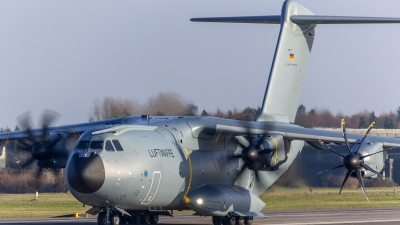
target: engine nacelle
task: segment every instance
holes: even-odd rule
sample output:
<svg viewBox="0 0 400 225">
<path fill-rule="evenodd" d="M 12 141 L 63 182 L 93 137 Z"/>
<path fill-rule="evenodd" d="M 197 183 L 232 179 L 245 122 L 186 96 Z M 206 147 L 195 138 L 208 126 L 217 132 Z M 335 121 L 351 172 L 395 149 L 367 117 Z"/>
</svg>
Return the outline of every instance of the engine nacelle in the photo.
<svg viewBox="0 0 400 225">
<path fill-rule="evenodd" d="M 364 164 L 368 165 L 370 167 L 378 172 L 380 172 L 383 170 L 385 163 L 386 156 L 387 152 L 382 152 L 379 151 L 383 151 L 383 143 L 379 142 L 370 142 L 366 143 L 363 143 L 358 153 L 364 156 L 378 152 L 380 153 L 375 154 L 371 156 L 364 158 Z M 362 173 L 364 178 L 376 178 L 377 176 L 376 174 L 368 170 L 364 170 Z M 359 145 L 355 145 L 352 149 L 356 149 Z"/>
<path fill-rule="evenodd" d="M 267 135 L 264 139 L 260 147 L 263 151 L 268 151 L 262 155 L 258 161 L 263 163 L 264 165 L 264 170 L 271 170 L 278 169 L 279 165 L 283 164 L 287 159 L 287 151 L 289 144 L 284 142 L 286 141 L 285 140 L 283 136 L 278 134 L 270 134 L 272 135 Z M 253 142 L 257 143 L 261 137 L 257 138 L 255 138 Z"/>
</svg>

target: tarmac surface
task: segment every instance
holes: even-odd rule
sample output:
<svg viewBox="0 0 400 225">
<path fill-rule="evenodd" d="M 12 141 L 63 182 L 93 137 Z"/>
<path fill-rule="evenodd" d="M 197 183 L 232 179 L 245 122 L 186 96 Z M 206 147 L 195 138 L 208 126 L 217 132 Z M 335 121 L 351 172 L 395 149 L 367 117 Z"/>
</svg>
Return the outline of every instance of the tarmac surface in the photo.
<svg viewBox="0 0 400 225">
<path fill-rule="evenodd" d="M 352 224 L 363 225 L 370 224 L 374 225 L 383 224 L 385 225 L 400 224 L 400 208 L 377 208 L 373 209 L 352 209 L 330 210 L 296 211 L 264 212 L 267 218 L 254 218 L 253 225 L 272 225 L 276 224 L 301 225 L 313 225 L 336 224 L 348 225 Z M 93 225 L 97 224 L 97 217 L 93 216 L 87 218 L 58 217 L 58 218 L 0 218 L 0 224 L 24 225 L 31 224 L 56 225 Z M 175 217 L 160 217 L 159 225 L 164 225 L 187 224 L 194 225 L 212 225 L 211 217 L 201 217 L 183 213 L 173 215 Z"/>
</svg>

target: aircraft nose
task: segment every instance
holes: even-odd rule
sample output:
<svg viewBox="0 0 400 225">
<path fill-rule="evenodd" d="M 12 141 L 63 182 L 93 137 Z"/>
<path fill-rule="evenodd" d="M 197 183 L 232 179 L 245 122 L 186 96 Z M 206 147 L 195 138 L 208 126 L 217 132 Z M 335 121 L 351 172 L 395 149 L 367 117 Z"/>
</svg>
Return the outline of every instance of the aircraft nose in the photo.
<svg viewBox="0 0 400 225">
<path fill-rule="evenodd" d="M 91 193 L 95 192 L 101 188 L 105 180 L 105 173 L 103 161 L 99 155 L 92 155 L 88 157 L 81 157 L 77 154 L 72 156 L 72 157 L 69 163 L 67 173 L 67 179 L 71 187 L 76 191 L 82 193 Z"/>
</svg>

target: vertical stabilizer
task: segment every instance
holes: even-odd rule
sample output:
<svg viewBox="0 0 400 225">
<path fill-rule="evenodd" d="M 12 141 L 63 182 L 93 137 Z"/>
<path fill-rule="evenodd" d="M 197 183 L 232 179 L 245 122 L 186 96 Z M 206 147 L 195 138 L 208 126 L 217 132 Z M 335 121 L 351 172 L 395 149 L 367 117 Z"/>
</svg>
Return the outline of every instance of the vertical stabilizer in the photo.
<svg viewBox="0 0 400 225">
<path fill-rule="evenodd" d="M 287 0 L 283 5 L 281 15 L 255 16 L 227 17 L 192 18 L 191 21 L 198 22 L 211 22 L 244 23 L 279 24 L 281 27 L 276 48 L 262 105 L 261 112 L 256 121 L 271 121 L 294 122 L 299 102 L 301 92 L 310 55 L 315 34 L 315 30 L 316 24 L 341 24 L 394 23 L 400 23 L 400 18 L 374 17 L 325 16 L 323 15 L 315 15 L 303 6 L 291 0 Z"/>
<path fill-rule="evenodd" d="M 294 122 L 308 63 L 315 33 L 316 24 L 311 24 L 299 25 L 291 21 L 291 16 L 296 15 L 313 15 L 311 12 L 299 4 L 289 0 L 283 4 L 281 16 L 281 27 L 277 45 L 274 57 L 272 64 L 260 114 L 256 121 L 271 121 Z"/>
</svg>

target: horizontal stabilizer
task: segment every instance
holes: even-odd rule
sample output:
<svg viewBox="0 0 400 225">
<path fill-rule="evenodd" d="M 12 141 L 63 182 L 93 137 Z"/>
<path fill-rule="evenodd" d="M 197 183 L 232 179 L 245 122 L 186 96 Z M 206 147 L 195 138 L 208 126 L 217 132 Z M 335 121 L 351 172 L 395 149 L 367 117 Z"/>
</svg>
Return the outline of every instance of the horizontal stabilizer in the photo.
<svg viewBox="0 0 400 225">
<path fill-rule="evenodd" d="M 279 15 L 273 15 L 271 16 L 251 16 L 231 17 L 218 17 L 198 18 L 194 18 L 190 19 L 190 21 L 197 22 L 215 22 L 236 23 L 257 23 L 276 24 L 280 24 L 280 20 L 281 16 Z"/>
<path fill-rule="evenodd" d="M 294 15 L 289 18 L 293 23 L 300 24 L 360 24 L 383 23 L 400 23 L 400 18 L 382 17 L 361 17 L 339 16 L 332 16 L 310 15 Z M 279 15 L 272 15 L 270 16 L 250 16 L 228 17 L 217 17 L 197 18 L 193 18 L 189 21 L 198 22 L 214 22 L 237 23 L 253 23 L 276 24 L 280 24 L 281 16 Z"/>
<path fill-rule="evenodd" d="M 300 24 L 355 24 L 382 23 L 400 23 L 400 18 L 380 17 L 360 17 L 338 16 L 331 16 L 309 15 L 294 15 L 290 17 L 290 18 L 293 23 Z"/>
</svg>

